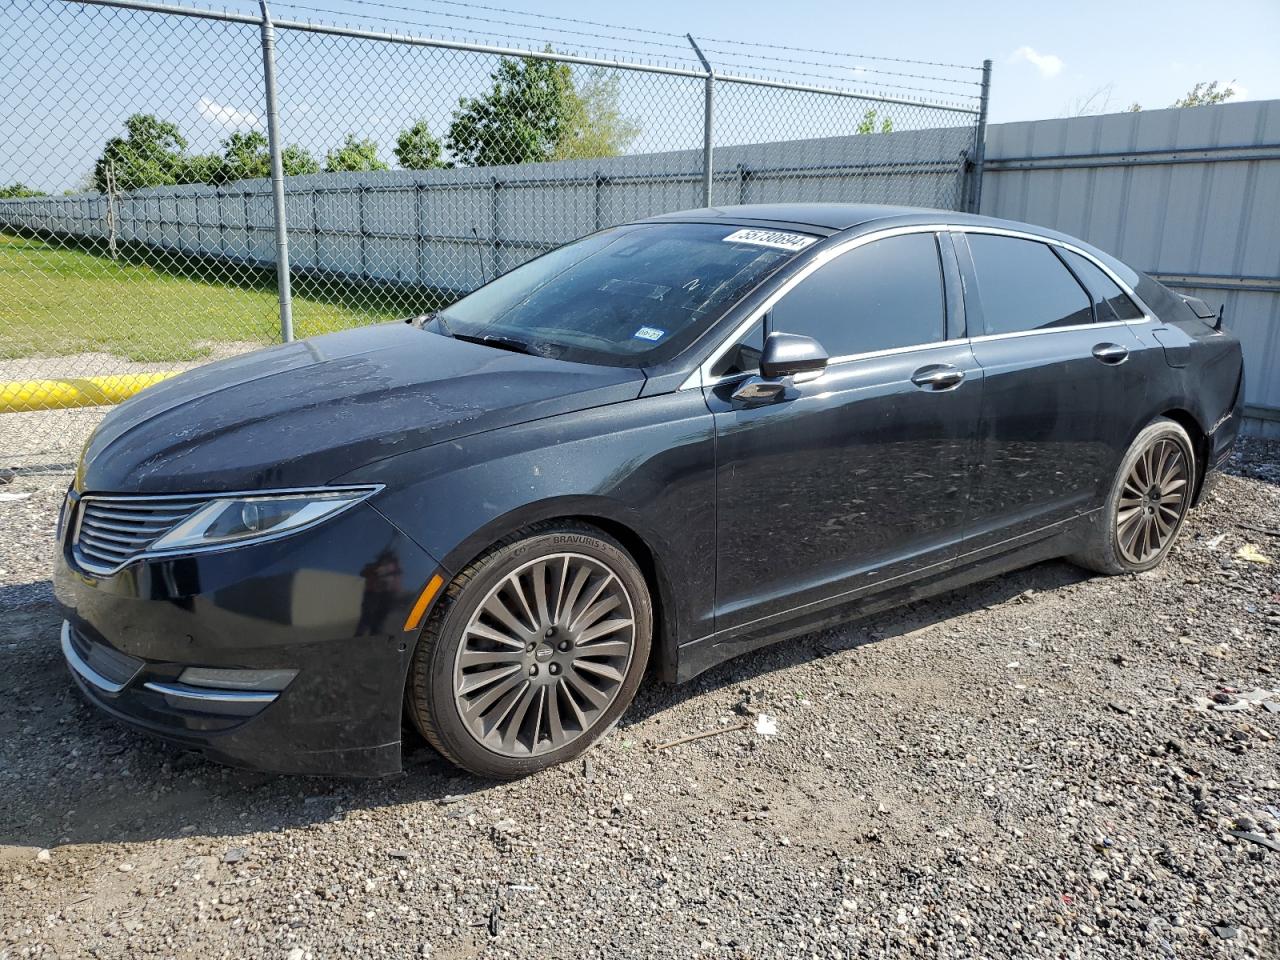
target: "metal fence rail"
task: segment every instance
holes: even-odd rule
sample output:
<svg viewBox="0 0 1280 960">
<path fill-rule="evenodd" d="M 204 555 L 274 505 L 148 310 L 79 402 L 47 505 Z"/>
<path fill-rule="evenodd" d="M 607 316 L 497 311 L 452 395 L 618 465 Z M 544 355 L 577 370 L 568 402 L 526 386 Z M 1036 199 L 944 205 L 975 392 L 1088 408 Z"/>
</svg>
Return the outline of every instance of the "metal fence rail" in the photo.
<svg viewBox="0 0 1280 960">
<path fill-rule="evenodd" d="M 445 302 L 550 247 L 604 226 L 660 212 L 709 204 L 793 200 L 868 200 L 962 209 L 975 203 L 989 76 L 976 67 L 811 54 L 809 62 L 775 50 L 673 34 L 617 35 L 571 29 L 544 39 L 514 32 L 494 43 L 429 36 L 421 22 L 339 25 L 315 22 L 303 0 L 226 11 L 137 0 L 16 0 L 0 11 L 0 75 L 13 78 L 13 107 L 0 116 L 0 385 L 0 466 L 69 461 L 103 412 L 99 402 L 119 398 L 121 375 L 149 384 L 159 375 L 282 339 L 405 316 Z M 663 62 L 641 59 L 653 47 Z"/>
</svg>

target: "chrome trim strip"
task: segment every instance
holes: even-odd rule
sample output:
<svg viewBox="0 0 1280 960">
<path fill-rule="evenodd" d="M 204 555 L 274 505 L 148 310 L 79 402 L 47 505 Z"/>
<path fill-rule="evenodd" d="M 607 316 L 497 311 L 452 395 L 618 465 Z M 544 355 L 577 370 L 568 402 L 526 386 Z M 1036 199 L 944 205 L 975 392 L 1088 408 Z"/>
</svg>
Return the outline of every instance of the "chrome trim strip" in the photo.
<svg viewBox="0 0 1280 960">
<path fill-rule="evenodd" d="M 1053 245 L 1073 252 L 1095 265 L 1125 293 L 1144 313 L 1143 318 L 970 337 L 832 358 L 828 365 L 931 348 L 950 343 L 977 342 L 1074 330 L 1136 325 L 1155 321 L 1154 313 L 1127 283 L 1110 268 L 1087 251 L 1071 243 L 1051 237 L 996 226 L 935 223 L 890 228 L 856 237 L 822 251 L 803 269 L 785 282 L 731 332 L 681 385 L 680 390 L 710 387 L 739 379 L 746 374 L 715 378 L 711 376 L 711 370 L 724 354 L 784 296 L 800 282 L 831 260 L 867 243 L 896 236 L 922 232 L 981 233 L 1005 236 Z"/>
<path fill-rule="evenodd" d="M 150 681 L 143 684 L 145 689 L 173 698 L 200 703 L 226 703 L 249 704 L 254 703 L 269 704 L 279 697 L 279 692 L 255 691 L 220 690 L 201 688 L 175 683 L 163 683 Z"/>
<path fill-rule="evenodd" d="M 108 694 L 114 695 L 119 693 L 127 686 L 129 681 L 122 683 L 117 683 L 106 678 L 93 669 L 79 654 L 75 649 L 71 641 L 71 627 L 69 621 L 64 620 L 61 629 L 61 646 L 64 657 L 70 666 L 79 677 Z"/>
<path fill-rule="evenodd" d="M 1137 319 L 1086 324 L 1077 324 L 1058 327 L 1051 327 L 1022 331 L 1013 331 L 999 334 L 983 335 L 976 337 L 968 338 L 970 343 L 976 343 L 1057 333 L 1138 325 L 1150 322 L 1151 318 L 1145 317 Z"/>
</svg>

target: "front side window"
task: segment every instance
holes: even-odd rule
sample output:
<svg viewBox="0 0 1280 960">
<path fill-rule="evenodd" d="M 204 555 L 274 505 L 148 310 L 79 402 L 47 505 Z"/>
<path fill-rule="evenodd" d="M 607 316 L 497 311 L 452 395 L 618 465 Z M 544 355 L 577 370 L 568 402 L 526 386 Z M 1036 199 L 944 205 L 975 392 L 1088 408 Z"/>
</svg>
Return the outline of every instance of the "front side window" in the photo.
<svg viewBox="0 0 1280 960">
<path fill-rule="evenodd" d="M 712 377 L 719 377 L 758 373 L 764 342 L 764 324 L 762 320 L 757 320 L 746 333 L 739 337 L 715 364 L 711 372 Z"/>
<path fill-rule="evenodd" d="M 1091 293 L 1098 322 L 1105 322 L 1138 319 L 1145 315 L 1109 276 L 1090 260 L 1069 250 L 1059 249 L 1060 253 Z"/>
<path fill-rule="evenodd" d="M 990 234 L 970 233 L 967 238 L 976 272 L 986 335 L 1002 334 L 1092 323 L 1093 314 L 1090 298 L 1048 245 L 1040 242 Z"/>
<path fill-rule="evenodd" d="M 685 223 L 649 223 L 613 228 L 567 245 L 512 270 L 440 312 L 443 327 L 452 334 L 558 359 L 610 365 L 638 367 L 667 360 L 691 343 L 749 291 L 818 238 L 796 233 L 748 229 L 733 225 Z"/>
<path fill-rule="evenodd" d="M 877 240 L 840 255 L 800 282 L 772 308 L 770 330 L 813 337 L 832 358 L 945 341 L 946 319 L 943 284 L 937 242 L 933 233 L 913 233 Z"/>
</svg>

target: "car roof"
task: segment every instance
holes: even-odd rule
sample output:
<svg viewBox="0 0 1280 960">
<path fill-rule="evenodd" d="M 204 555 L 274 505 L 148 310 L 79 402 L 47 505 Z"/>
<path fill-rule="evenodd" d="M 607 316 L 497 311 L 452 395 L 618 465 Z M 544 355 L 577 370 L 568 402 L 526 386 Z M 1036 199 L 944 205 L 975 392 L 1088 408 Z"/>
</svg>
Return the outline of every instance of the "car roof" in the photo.
<svg viewBox="0 0 1280 960">
<path fill-rule="evenodd" d="M 909 206 L 853 203 L 772 203 L 717 206 L 679 211 L 655 216 L 639 222 L 706 222 L 725 221 L 747 225 L 766 225 L 776 228 L 793 228 L 826 236 L 859 226 L 891 220 L 904 225 L 916 222 L 945 222 L 950 224 L 996 226 L 1062 238 L 1057 232 L 1029 224 L 949 210 Z"/>
</svg>

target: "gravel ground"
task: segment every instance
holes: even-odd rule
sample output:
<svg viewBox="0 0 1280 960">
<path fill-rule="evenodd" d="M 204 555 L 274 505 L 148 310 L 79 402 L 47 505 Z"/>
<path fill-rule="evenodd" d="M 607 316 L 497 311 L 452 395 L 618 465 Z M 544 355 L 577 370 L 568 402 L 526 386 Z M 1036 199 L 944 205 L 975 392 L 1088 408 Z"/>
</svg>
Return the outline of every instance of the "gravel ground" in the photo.
<svg viewBox="0 0 1280 960">
<path fill-rule="evenodd" d="M 1212 499 L 1194 515 L 1167 564 L 1143 576 L 1101 579 L 1056 562 L 740 658 L 679 689 L 650 682 L 620 727 L 584 760 L 510 785 L 476 781 L 416 745 L 401 776 L 376 783 L 282 778 L 230 771 L 128 732 L 80 702 L 59 659 L 43 556 L 65 476 L 20 474 L 0 491 L 32 496 L 0 503 L 0 665 L 9 688 L 0 711 L 0 958 L 35 957 L 617 957 L 1280 957 L 1280 444 L 1245 443 Z M 658 751 L 657 744 L 710 729 L 723 734 Z M 776 722 L 776 736 L 758 734 L 759 713 Z M 1271 564 L 1240 555 L 1249 544 Z"/>
</svg>

